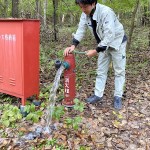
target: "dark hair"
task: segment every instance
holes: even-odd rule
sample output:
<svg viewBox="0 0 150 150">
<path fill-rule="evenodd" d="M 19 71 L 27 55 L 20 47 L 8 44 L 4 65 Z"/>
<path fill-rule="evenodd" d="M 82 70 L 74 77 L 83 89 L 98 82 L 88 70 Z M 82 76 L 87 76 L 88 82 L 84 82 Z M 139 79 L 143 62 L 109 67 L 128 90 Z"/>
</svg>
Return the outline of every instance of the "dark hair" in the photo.
<svg viewBox="0 0 150 150">
<path fill-rule="evenodd" d="M 78 4 L 80 3 L 84 5 L 88 4 L 92 5 L 94 2 L 96 5 L 97 1 L 98 0 L 75 0 L 75 3 Z"/>
</svg>

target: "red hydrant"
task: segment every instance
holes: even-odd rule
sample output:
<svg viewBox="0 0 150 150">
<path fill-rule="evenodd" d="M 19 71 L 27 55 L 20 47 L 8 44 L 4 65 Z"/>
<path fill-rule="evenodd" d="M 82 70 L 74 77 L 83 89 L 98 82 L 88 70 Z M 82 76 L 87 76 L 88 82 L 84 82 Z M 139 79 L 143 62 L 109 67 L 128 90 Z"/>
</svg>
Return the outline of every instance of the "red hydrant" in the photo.
<svg viewBox="0 0 150 150">
<path fill-rule="evenodd" d="M 57 60 L 56 59 L 55 64 L 56 69 L 59 69 L 61 65 L 63 65 L 65 69 L 64 72 L 64 100 L 62 102 L 63 105 L 67 107 L 73 107 L 74 103 L 75 95 L 76 97 L 75 76 L 76 76 L 75 73 L 75 59 L 74 54 L 70 53 L 70 54 L 67 55 L 69 56 L 65 56 L 64 61 L 64 62 L 59 61 L 61 60 Z"/>
<path fill-rule="evenodd" d="M 72 107 L 74 104 L 74 100 L 76 95 L 76 91 L 75 76 L 76 76 L 75 71 L 75 59 L 74 54 L 71 53 L 67 56 L 65 56 L 64 61 L 68 63 L 70 67 L 69 68 L 64 70 L 64 99 L 62 103 L 67 107 Z"/>
</svg>

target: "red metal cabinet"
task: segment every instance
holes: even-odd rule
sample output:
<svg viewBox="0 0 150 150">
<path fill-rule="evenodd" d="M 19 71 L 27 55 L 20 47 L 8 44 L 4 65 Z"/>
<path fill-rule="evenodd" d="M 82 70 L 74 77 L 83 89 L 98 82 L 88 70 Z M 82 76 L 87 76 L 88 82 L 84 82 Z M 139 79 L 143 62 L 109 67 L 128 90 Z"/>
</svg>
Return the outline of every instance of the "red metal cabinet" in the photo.
<svg viewBox="0 0 150 150">
<path fill-rule="evenodd" d="M 25 105 L 25 99 L 33 95 L 39 95 L 39 40 L 40 24 L 39 20 L 35 20 L 15 19 L 0 19 L 0 92 L 12 95 L 18 97 L 22 99 L 22 105 Z"/>
</svg>

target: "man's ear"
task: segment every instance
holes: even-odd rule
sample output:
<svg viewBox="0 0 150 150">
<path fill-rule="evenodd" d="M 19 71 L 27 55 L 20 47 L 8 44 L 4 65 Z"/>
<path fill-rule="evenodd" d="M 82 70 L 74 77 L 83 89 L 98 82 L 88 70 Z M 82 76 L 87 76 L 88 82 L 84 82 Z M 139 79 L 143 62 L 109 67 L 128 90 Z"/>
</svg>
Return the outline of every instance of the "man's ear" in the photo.
<svg viewBox="0 0 150 150">
<path fill-rule="evenodd" d="M 96 2 L 95 2 L 91 4 L 93 5 L 92 6 L 96 7 L 94 6 L 96 6 Z"/>
</svg>

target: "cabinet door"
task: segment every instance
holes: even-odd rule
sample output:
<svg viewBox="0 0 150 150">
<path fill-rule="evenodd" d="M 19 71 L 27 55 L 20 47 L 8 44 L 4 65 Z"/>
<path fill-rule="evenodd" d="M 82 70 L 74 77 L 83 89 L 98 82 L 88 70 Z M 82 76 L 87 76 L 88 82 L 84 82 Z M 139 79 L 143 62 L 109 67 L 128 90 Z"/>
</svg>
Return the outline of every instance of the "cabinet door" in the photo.
<svg viewBox="0 0 150 150">
<path fill-rule="evenodd" d="M 4 22 L 0 22 L 0 65 L 1 63 L 0 70 L 0 89 L 1 89 L 7 93 L 13 95 L 13 93 L 18 94 L 22 94 L 22 71 L 22 24 L 21 22 L 17 22 L 8 21 Z"/>
</svg>

